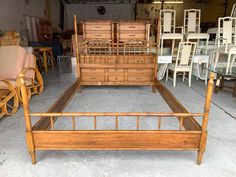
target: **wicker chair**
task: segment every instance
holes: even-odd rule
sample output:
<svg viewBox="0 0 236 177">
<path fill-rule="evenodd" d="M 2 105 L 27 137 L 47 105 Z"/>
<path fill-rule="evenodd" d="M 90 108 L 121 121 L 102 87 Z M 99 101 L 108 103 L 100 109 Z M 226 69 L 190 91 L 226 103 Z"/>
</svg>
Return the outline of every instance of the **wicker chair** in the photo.
<svg viewBox="0 0 236 177">
<path fill-rule="evenodd" d="M 8 115 L 15 113 L 17 109 L 19 103 L 21 103 L 20 83 L 19 76 L 20 73 L 24 73 L 26 78 L 28 97 L 29 99 L 33 95 L 42 93 L 43 89 L 43 81 L 42 77 L 37 68 L 36 63 L 36 59 L 34 55 L 28 54 L 24 48 L 17 46 L 0 46 L 0 75 L 1 79 L 0 86 L 0 96 L 1 104 L 0 104 L 2 111 L 0 114 L 2 116 L 7 114 Z M 7 104 L 10 99 L 14 99 L 12 105 Z M 11 106 L 13 110 L 7 111 L 6 107 Z"/>
</svg>

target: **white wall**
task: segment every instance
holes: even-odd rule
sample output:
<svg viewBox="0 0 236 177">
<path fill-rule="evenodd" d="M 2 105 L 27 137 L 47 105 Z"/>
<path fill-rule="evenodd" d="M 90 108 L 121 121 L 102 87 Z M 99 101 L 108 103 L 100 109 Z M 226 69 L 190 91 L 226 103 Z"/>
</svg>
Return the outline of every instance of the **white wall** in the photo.
<svg viewBox="0 0 236 177">
<path fill-rule="evenodd" d="M 73 29 L 73 15 L 77 15 L 77 22 L 81 21 L 82 20 L 107 20 L 105 19 L 114 20 L 130 20 L 134 19 L 134 4 L 104 4 L 98 3 L 100 4 L 67 4 L 65 7 L 65 15 L 66 13 L 65 20 L 65 29 Z M 97 13 L 97 9 L 100 5 L 104 6 L 106 10 L 106 12 L 104 15 L 100 15 Z"/>
<path fill-rule="evenodd" d="M 31 0 L 27 1 L 30 3 L 26 4 L 25 0 L 1 0 L 0 3 L 0 29 L 4 31 L 7 30 L 14 30 L 18 31 L 23 28 L 25 28 L 24 23 L 24 15 L 34 16 L 39 17 L 44 17 L 45 1 L 43 0 Z"/>
</svg>

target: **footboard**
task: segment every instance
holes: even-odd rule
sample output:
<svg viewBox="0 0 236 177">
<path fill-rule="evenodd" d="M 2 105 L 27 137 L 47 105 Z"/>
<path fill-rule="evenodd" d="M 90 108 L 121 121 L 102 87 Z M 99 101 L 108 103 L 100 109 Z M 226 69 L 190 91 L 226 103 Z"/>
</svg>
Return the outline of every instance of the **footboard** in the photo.
<svg viewBox="0 0 236 177">
<path fill-rule="evenodd" d="M 23 99 L 24 111 L 26 126 L 26 134 L 28 149 L 30 153 L 33 165 L 36 163 L 35 151 L 40 150 L 191 150 L 198 151 L 198 156 L 197 163 L 200 164 L 206 147 L 207 129 L 208 118 L 213 86 L 213 76 L 212 74 L 208 85 L 204 113 L 189 113 L 160 82 L 157 88 L 170 107 L 174 111 L 169 113 L 153 112 L 67 112 L 59 113 L 70 100 L 73 94 L 79 89 L 73 85 L 70 88 L 71 93 L 65 92 L 63 96 L 49 109 L 52 110 L 58 110 L 58 112 L 36 113 L 30 113 L 29 108 L 25 83 L 22 75 L 21 84 L 21 88 Z M 109 130 L 100 130 L 97 126 L 97 118 L 109 117 L 114 119 L 114 128 Z M 119 125 L 120 118 L 129 118 L 131 117 L 136 119 L 136 128 L 131 130 L 121 129 Z M 76 128 L 77 120 L 81 118 L 93 118 L 93 128 L 86 130 L 80 130 Z M 179 120 L 178 126 L 173 130 L 167 130 L 162 127 L 162 123 L 165 118 L 170 118 Z M 156 120 L 156 128 L 152 130 L 146 130 L 142 129 L 142 123 L 141 119 L 152 118 Z M 63 130 L 57 129 L 55 126 L 55 122 L 60 119 L 70 119 L 70 128 Z M 34 125 L 31 124 L 31 120 L 40 116 L 39 122 Z M 200 125 L 194 118 L 201 118 Z"/>
</svg>

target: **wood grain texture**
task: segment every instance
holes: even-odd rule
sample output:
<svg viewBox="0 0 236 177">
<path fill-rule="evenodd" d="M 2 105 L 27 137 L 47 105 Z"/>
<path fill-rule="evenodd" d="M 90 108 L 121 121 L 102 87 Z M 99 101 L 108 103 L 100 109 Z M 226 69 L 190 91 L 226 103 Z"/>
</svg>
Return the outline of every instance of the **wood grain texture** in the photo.
<svg viewBox="0 0 236 177">
<path fill-rule="evenodd" d="M 183 133 L 176 131 L 169 132 L 149 131 L 69 131 L 65 132 L 61 131 L 58 132 L 52 131 L 49 132 L 46 131 L 42 132 L 33 132 L 34 142 L 36 149 L 79 149 L 95 149 L 100 150 L 105 149 L 116 150 L 120 149 L 121 150 L 135 149 L 139 150 L 160 149 L 166 149 L 166 150 L 174 148 L 175 149 L 198 149 L 199 145 L 200 137 L 200 133 L 189 133 L 187 132 Z"/>
</svg>

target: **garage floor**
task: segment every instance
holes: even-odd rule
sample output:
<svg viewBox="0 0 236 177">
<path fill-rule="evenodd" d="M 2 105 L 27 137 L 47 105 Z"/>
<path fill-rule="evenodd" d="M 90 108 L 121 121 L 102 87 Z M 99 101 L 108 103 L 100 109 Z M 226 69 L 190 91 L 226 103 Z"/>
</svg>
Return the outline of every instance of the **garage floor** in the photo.
<svg viewBox="0 0 236 177">
<path fill-rule="evenodd" d="M 232 177 L 236 175 L 236 98 L 232 97 L 231 93 L 222 92 L 213 95 L 213 100 L 208 127 L 209 132 L 207 146 L 202 165 L 198 166 L 196 163 L 197 152 L 163 151 L 51 151 L 37 152 L 37 165 L 32 165 L 26 146 L 25 139 L 25 127 L 22 108 L 13 116 L 0 119 L 0 177 L 42 177 L 59 176 L 68 177 L 72 176 L 83 177 L 160 177 Z M 84 88 L 82 95 L 76 95 L 75 100 L 66 107 L 67 111 L 82 109 L 87 110 L 91 108 L 95 111 L 152 111 L 158 109 L 157 111 L 164 111 L 168 110 L 163 101 L 158 95 L 153 95 L 150 87 L 130 87 L 124 88 L 110 87 L 104 88 Z M 67 74 L 59 76 L 59 72 L 56 70 L 49 72 L 45 80 L 45 90 L 43 94 L 39 96 L 34 96 L 31 100 L 30 105 L 31 111 L 45 111 L 72 82 L 71 76 Z M 183 104 L 189 111 L 198 112 L 203 110 L 205 87 L 204 82 L 193 80 L 192 88 L 188 88 L 187 83 L 183 83 L 179 78 L 175 89 L 172 86 L 171 80 L 167 83 L 163 82 Z M 82 99 L 82 103 L 78 100 Z"/>
</svg>

